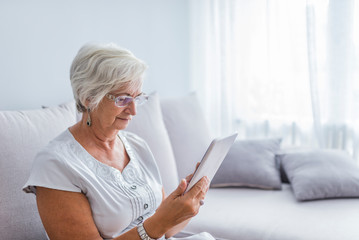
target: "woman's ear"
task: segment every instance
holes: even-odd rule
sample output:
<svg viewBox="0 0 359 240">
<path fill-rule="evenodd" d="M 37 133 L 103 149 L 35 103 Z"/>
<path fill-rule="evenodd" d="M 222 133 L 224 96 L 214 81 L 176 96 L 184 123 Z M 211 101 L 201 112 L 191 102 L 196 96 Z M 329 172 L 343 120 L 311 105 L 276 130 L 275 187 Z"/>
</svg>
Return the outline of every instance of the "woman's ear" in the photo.
<svg viewBox="0 0 359 240">
<path fill-rule="evenodd" d="M 88 109 L 90 104 L 90 100 L 88 99 L 87 98 L 84 104 L 84 106 L 87 110 Z"/>
</svg>

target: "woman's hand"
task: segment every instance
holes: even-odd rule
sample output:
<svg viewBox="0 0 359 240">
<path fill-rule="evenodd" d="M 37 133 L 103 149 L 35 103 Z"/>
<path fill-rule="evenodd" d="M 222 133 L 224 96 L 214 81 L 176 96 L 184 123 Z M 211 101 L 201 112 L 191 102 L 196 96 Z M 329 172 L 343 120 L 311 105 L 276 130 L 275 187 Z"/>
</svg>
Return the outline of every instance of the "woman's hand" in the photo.
<svg viewBox="0 0 359 240">
<path fill-rule="evenodd" d="M 183 194 L 188 184 L 188 179 L 189 181 L 194 174 L 190 174 L 186 179 L 182 179 L 177 189 L 164 200 L 157 210 L 155 214 L 144 222 L 144 227 L 150 237 L 155 238 L 159 238 L 165 234 L 168 230 L 186 220 L 191 218 L 196 215 L 199 211 L 200 206 L 200 202 L 205 196 L 208 190 L 209 186 L 209 179 L 206 177 L 204 177 L 199 181 L 185 194 Z"/>
</svg>

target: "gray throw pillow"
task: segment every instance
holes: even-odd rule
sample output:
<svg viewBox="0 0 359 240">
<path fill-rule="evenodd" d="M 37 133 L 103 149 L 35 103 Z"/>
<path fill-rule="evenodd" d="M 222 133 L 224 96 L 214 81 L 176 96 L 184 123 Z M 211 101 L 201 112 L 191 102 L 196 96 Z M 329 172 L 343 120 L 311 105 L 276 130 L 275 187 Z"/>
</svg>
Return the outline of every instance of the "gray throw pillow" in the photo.
<svg viewBox="0 0 359 240">
<path fill-rule="evenodd" d="M 337 150 L 314 150 L 310 151 L 307 151 L 280 155 L 280 161 L 292 187 L 296 199 L 301 201 L 318 199 L 352 197 L 359 197 L 359 168 L 355 162 L 346 152 Z"/>
<path fill-rule="evenodd" d="M 278 165 L 276 161 L 275 154 L 279 151 L 280 147 L 281 139 L 264 139 L 262 140 L 246 140 L 236 141 L 231 148 L 218 171 L 214 177 L 211 184 L 212 187 L 231 187 L 235 186 L 240 187 L 248 187 L 266 189 L 281 189 L 281 179 Z"/>
<path fill-rule="evenodd" d="M 281 163 L 280 164 L 282 155 L 290 153 L 293 153 L 306 151 L 310 151 L 315 150 L 311 147 L 303 147 L 291 146 L 293 147 L 288 147 L 280 149 L 276 156 L 276 160 L 278 165 L 280 166 L 280 170 L 281 178 L 282 183 L 289 183 L 288 177 L 287 176 L 285 172 Z"/>
</svg>

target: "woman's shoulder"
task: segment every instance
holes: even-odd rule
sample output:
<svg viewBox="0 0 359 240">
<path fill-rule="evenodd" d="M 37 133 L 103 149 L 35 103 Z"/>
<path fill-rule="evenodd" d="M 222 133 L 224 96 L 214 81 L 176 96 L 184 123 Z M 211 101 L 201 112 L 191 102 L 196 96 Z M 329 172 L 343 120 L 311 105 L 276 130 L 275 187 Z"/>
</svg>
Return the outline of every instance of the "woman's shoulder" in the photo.
<svg viewBox="0 0 359 240">
<path fill-rule="evenodd" d="M 68 146 L 72 139 L 71 138 L 71 134 L 67 128 L 66 130 L 61 133 L 49 142 L 42 150 L 45 151 L 50 151 L 48 152 L 54 151 L 60 148 L 65 148 L 63 147 Z"/>
<path fill-rule="evenodd" d="M 54 189 L 77 192 L 81 192 L 79 180 L 75 172 L 79 169 L 75 164 L 70 164 L 69 155 L 71 151 L 69 145 L 71 141 L 71 137 L 70 133 L 65 131 L 51 141 L 43 148 L 38 152 L 34 159 L 28 181 L 23 189 L 27 192 L 37 193 L 31 186 L 41 186 Z"/>
<path fill-rule="evenodd" d="M 64 161 L 66 160 L 69 153 L 72 152 L 73 148 L 71 146 L 73 145 L 73 141 L 71 137 L 71 133 L 67 129 L 61 133 L 56 137 L 52 140 L 38 152 L 35 158 L 35 160 L 42 161 L 51 159 L 53 160 L 60 161 Z"/>
<path fill-rule="evenodd" d="M 52 140 L 43 148 L 38 152 L 34 159 L 33 168 L 42 169 L 50 169 L 61 172 L 78 172 L 83 168 L 85 159 L 84 152 L 81 147 L 76 141 L 69 130 L 67 129 Z"/>
</svg>

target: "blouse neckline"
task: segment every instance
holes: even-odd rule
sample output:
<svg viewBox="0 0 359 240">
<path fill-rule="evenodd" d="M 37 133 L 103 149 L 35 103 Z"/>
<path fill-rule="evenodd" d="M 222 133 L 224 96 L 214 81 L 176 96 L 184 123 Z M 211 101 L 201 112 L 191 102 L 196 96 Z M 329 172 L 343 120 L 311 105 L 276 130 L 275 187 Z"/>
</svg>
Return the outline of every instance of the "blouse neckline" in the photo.
<svg viewBox="0 0 359 240">
<path fill-rule="evenodd" d="M 138 168 L 137 160 L 127 139 L 120 130 L 117 135 L 122 142 L 129 157 L 129 161 L 127 165 L 123 168 L 122 172 L 118 169 L 104 163 L 98 160 L 91 155 L 75 138 L 72 134 L 69 129 L 66 130 L 71 137 L 71 139 L 74 144 L 71 144 L 71 146 L 76 152 L 81 151 L 86 158 L 81 157 L 80 156 L 81 160 L 99 176 L 103 178 L 112 180 L 121 181 L 125 180 L 128 182 L 132 182 L 136 179 Z"/>
</svg>

